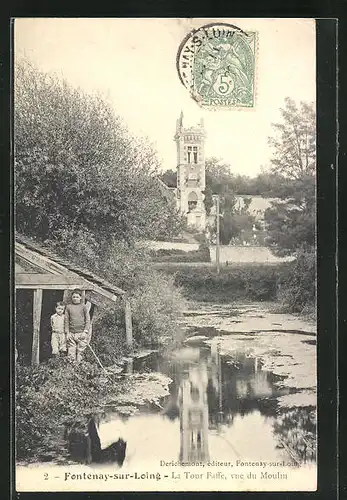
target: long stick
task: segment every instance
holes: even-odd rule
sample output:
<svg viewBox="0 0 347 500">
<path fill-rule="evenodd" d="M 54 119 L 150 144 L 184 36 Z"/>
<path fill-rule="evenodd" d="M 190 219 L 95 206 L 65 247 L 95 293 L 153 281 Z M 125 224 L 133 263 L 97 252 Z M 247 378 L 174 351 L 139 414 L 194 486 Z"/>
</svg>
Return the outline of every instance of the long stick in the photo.
<svg viewBox="0 0 347 500">
<path fill-rule="evenodd" d="M 107 378 L 109 374 L 107 372 L 105 368 L 102 364 L 100 360 L 93 349 L 89 343 L 88 342 L 88 346 L 96 359 L 98 363 L 101 367 L 107 376 Z"/>
</svg>

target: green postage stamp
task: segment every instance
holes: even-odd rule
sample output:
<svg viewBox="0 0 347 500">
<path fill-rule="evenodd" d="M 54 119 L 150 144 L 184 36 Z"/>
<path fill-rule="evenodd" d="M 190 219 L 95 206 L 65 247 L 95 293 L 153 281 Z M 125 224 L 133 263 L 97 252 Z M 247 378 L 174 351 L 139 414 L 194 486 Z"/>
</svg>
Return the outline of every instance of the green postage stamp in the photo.
<svg viewBox="0 0 347 500">
<path fill-rule="evenodd" d="M 233 25 L 224 23 L 208 24 L 190 32 L 181 43 L 177 55 L 177 68 L 180 79 L 191 95 L 202 107 L 213 108 L 251 108 L 255 106 L 255 72 L 257 37 L 257 32 L 246 32 Z"/>
</svg>

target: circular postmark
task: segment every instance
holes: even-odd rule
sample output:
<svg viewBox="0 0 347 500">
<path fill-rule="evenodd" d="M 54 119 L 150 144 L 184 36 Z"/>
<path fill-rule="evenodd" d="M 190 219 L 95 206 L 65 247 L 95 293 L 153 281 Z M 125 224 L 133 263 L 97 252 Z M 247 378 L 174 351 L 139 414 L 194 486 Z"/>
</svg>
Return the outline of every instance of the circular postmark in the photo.
<svg viewBox="0 0 347 500">
<path fill-rule="evenodd" d="M 256 47 L 256 33 L 242 30 L 236 26 L 226 23 L 212 23 L 193 30 L 185 37 L 179 47 L 177 55 L 177 71 L 182 84 L 187 88 L 191 95 L 201 106 L 209 108 L 250 108 L 255 106 L 255 69 Z"/>
</svg>

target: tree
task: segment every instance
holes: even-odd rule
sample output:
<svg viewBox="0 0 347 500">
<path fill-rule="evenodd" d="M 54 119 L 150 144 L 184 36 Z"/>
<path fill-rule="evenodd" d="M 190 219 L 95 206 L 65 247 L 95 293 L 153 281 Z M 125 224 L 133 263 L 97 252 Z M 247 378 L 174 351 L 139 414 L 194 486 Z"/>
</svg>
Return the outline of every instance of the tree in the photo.
<svg viewBox="0 0 347 500">
<path fill-rule="evenodd" d="M 315 117 L 313 105 L 301 103 L 299 108 L 291 99 L 287 98 L 285 102 L 285 108 L 281 110 L 282 116 L 282 122 L 274 125 L 275 137 L 270 138 L 269 141 L 273 148 L 272 169 L 273 173 L 279 172 L 283 181 L 281 186 L 277 186 L 277 195 L 279 199 L 273 202 L 271 207 L 265 213 L 265 220 L 267 224 L 268 236 L 267 243 L 275 254 L 282 256 L 295 254 L 299 249 L 311 252 L 315 244 Z"/>
<path fill-rule="evenodd" d="M 232 239 L 236 239 L 240 237 L 242 231 L 250 231 L 254 222 L 254 218 L 249 213 L 249 206 L 252 200 L 249 198 L 244 198 L 244 205 L 239 211 L 236 207 L 236 195 L 243 191 L 247 192 L 247 185 L 250 186 L 252 180 L 245 176 L 231 174 L 230 165 L 222 163 L 219 159 L 214 157 L 206 160 L 206 179 L 205 202 L 206 211 L 209 214 L 214 202 L 212 196 L 214 194 L 218 194 L 220 201 L 220 212 L 222 216 L 220 220 L 220 240 L 222 244 L 229 244 Z"/>
<path fill-rule="evenodd" d="M 269 143 L 272 147 L 274 152 L 272 160 L 272 172 L 283 176 L 295 180 L 314 175 L 316 166 L 316 145 L 315 122 L 315 111 L 312 104 L 301 102 L 299 106 L 290 98 L 285 98 L 285 107 L 281 108 L 282 122 L 273 124 L 275 135 L 269 138 Z"/>
<path fill-rule="evenodd" d="M 225 188 L 225 186 L 231 187 L 232 175 L 230 169 L 230 165 L 221 162 L 221 160 L 215 157 L 207 158 L 205 164 L 206 185 L 210 186 L 214 194 L 216 194 Z"/>
<path fill-rule="evenodd" d="M 251 183 L 247 190 L 247 194 L 252 195 L 260 195 L 266 197 L 277 197 L 279 190 L 283 191 L 283 187 L 284 183 L 289 183 L 288 179 L 286 179 L 281 175 L 275 172 L 267 171 L 263 171 L 254 178 L 250 179 Z"/>
<path fill-rule="evenodd" d="M 204 202 L 205 208 L 207 215 L 210 215 L 212 207 L 213 207 L 214 203 L 213 198 L 213 194 L 212 190 L 210 186 L 206 186 L 205 190 L 203 191 L 204 197 Z"/>
<path fill-rule="evenodd" d="M 315 246 L 315 183 L 313 178 L 305 178 L 296 182 L 293 187 L 297 191 L 291 196 L 272 202 L 271 207 L 265 211 L 265 220 L 267 224 L 268 237 L 267 243 L 275 254 L 281 256 L 288 256 L 296 253 L 299 248 L 309 251 Z"/>
<path fill-rule="evenodd" d="M 44 241 L 48 239 L 60 243 L 73 239 L 78 232 L 89 234 L 96 243 L 112 235 L 129 243 L 139 238 L 154 237 L 170 225 L 170 216 L 176 217 L 174 204 L 168 203 L 158 190 L 156 180 L 159 164 L 156 153 L 148 142 L 132 135 L 119 117 L 114 112 L 110 104 L 98 95 L 89 95 L 52 75 L 45 74 L 26 61 L 20 61 L 15 67 L 15 106 L 14 111 L 15 149 L 16 226 L 19 231 Z"/>
</svg>

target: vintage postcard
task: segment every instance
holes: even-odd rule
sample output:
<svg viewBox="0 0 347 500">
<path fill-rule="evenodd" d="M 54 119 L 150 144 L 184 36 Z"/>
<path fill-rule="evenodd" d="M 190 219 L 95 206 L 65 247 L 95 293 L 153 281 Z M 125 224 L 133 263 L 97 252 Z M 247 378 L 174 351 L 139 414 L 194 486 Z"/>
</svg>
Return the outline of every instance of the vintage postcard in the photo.
<svg viewBox="0 0 347 500">
<path fill-rule="evenodd" d="M 317 487 L 316 266 L 316 30 L 314 19 L 94 18 L 20 18 L 14 20 L 15 325 L 15 479 L 17 492 L 236 491 L 315 491 Z"/>
</svg>

